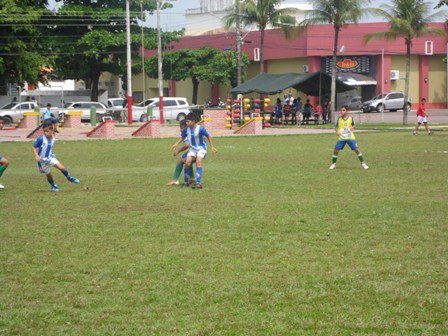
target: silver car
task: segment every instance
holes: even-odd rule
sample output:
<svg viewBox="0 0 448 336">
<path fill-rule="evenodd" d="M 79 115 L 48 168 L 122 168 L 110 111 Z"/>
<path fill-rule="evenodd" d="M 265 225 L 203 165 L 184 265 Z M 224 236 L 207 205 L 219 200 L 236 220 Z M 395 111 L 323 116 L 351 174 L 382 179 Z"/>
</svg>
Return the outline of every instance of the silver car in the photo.
<svg viewBox="0 0 448 336">
<path fill-rule="evenodd" d="M 107 110 L 106 106 L 104 104 L 97 102 L 70 102 L 65 104 L 63 108 L 59 112 L 59 117 L 64 120 L 68 112 L 73 111 L 81 111 L 82 113 L 81 119 L 84 121 L 90 121 L 90 117 L 92 108 L 95 107 L 98 120 L 101 120 L 103 116 L 106 116 Z"/>
<path fill-rule="evenodd" d="M 0 118 L 5 122 L 3 123 L 8 124 L 17 123 L 23 117 L 23 113 L 29 111 L 33 112 L 38 105 L 36 102 L 23 102 L 19 103 L 17 102 L 12 102 L 0 108 Z"/>
<path fill-rule="evenodd" d="M 362 107 L 362 111 L 365 113 L 376 111 L 381 113 L 387 110 L 394 112 L 404 108 L 405 97 L 403 92 L 391 92 L 387 93 L 379 94 L 372 99 L 363 103 Z M 409 111 L 411 107 L 411 101 L 409 98 L 407 104 L 405 108 Z"/>
</svg>

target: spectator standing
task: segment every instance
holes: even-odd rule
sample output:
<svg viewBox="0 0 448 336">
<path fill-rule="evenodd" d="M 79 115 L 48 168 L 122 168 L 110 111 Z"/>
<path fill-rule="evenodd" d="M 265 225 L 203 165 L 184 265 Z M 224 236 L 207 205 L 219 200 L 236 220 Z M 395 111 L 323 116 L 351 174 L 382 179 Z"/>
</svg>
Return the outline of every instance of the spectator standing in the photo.
<svg viewBox="0 0 448 336">
<path fill-rule="evenodd" d="M 328 122 L 329 121 L 328 119 L 330 114 L 330 110 L 331 104 L 329 99 L 328 96 L 325 96 L 325 98 L 322 111 L 322 116 L 323 122 L 324 124 Z"/>
<path fill-rule="evenodd" d="M 307 126 L 309 124 L 309 120 L 311 116 L 311 112 L 313 107 L 310 103 L 310 101 L 311 100 L 307 99 L 305 104 L 303 108 L 303 119 L 302 123 L 303 125 L 306 121 Z"/>
</svg>

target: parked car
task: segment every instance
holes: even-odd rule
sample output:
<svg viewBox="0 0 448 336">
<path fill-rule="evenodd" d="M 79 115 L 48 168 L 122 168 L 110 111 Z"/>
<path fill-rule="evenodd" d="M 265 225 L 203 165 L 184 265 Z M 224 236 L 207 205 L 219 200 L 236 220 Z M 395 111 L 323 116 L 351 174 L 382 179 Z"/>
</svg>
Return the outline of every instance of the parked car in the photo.
<svg viewBox="0 0 448 336">
<path fill-rule="evenodd" d="M 361 100 L 361 96 L 355 96 L 347 103 L 349 110 L 361 110 L 362 106 L 363 105 Z"/>
<path fill-rule="evenodd" d="M 405 97 L 403 92 L 390 92 L 388 93 L 379 94 L 372 99 L 363 103 L 362 107 L 362 111 L 365 113 L 375 111 L 382 113 L 386 110 L 393 112 L 404 108 Z M 411 102 L 409 98 L 406 108 L 410 111 L 411 106 Z"/>
<path fill-rule="evenodd" d="M 164 118 L 168 120 L 175 120 L 179 121 L 185 118 L 188 113 L 190 112 L 189 108 L 189 104 L 186 98 L 180 97 L 163 97 L 164 107 L 163 109 L 164 113 Z M 136 113 L 144 113 L 146 116 L 146 108 L 150 105 L 153 109 L 153 118 L 160 118 L 159 107 L 159 98 L 151 98 L 141 102 L 138 107 L 145 109 L 141 110 L 136 109 Z"/>
<path fill-rule="evenodd" d="M 81 119 L 84 121 L 90 121 L 90 115 L 92 107 L 96 108 L 97 119 L 101 121 L 102 117 L 107 115 L 107 109 L 105 105 L 101 103 L 97 102 L 70 102 L 65 104 L 63 108 L 59 112 L 59 118 L 64 119 L 69 111 L 81 111 L 82 113 Z"/>
<path fill-rule="evenodd" d="M 17 123 L 22 117 L 24 112 L 29 111 L 33 111 L 39 105 L 35 102 L 12 102 L 0 108 L 0 117 L 4 122 L 6 124 Z"/>
</svg>

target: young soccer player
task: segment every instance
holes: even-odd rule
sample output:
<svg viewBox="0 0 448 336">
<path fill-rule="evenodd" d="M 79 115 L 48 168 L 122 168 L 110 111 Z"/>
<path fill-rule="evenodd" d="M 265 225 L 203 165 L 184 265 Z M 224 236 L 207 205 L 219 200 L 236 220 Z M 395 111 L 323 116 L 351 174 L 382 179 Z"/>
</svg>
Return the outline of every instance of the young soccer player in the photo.
<svg viewBox="0 0 448 336">
<path fill-rule="evenodd" d="M 2 176 L 4 172 L 7 168 L 9 165 L 9 161 L 4 157 L 0 154 L 0 177 Z M 2 130 L 4 126 L 4 122 L 1 118 L 0 120 L 0 130 Z M 4 189 L 4 185 L 0 184 L 0 190 L 3 189 Z"/>
<path fill-rule="evenodd" d="M 352 117 L 348 115 L 348 106 L 343 106 L 341 109 L 341 116 L 337 120 L 335 124 L 335 131 L 339 138 L 335 146 L 335 147 L 332 159 L 332 163 L 329 168 L 331 170 L 336 168 L 336 162 L 338 158 L 338 152 L 344 148 L 346 144 L 356 153 L 363 169 L 370 169 L 364 161 L 363 155 L 361 153 L 358 146 L 353 132 L 355 125 Z"/>
<path fill-rule="evenodd" d="M 203 160 L 206 156 L 207 150 L 207 146 L 205 140 L 207 138 L 214 153 L 218 152 L 213 143 L 212 137 L 204 127 L 196 124 L 196 120 L 193 113 L 189 113 L 186 117 L 187 127 L 183 130 L 180 138 L 172 147 L 173 151 L 186 137 L 189 143 L 189 149 L 185 166 L 185 179 L 188 181 L 190 177 L 190 168 L 195 158 L 196 160 L 196 184 L 191 187 L 201 189 L 202 187 L 201 181 L 203 172 L 202 165 Z"/>
<path fill-rule="evenodd" d="M 426 113 L 426 106 L 425 108 L 426 99 L 422 98 L 417 111 L 417 124 L 413 133 L 413 135 L 417 135 L 417 133 L 421 124 L 423 123 L 426 131 L 427 131 L 428 135 L 431 135 L 431 131 L 429 130 L 428 123 L 428 119 L 427 121 L 428 116 Z"/>
<path fill-rule="evenodd" d="M 56 184 L 50 171 L 52 165 L 54 166 L 63 173 L 66 178 L 71 182 L 76 184 L 80 182 L 76 177 L 70 176 L 69 172 L 56 158 L 52 150 L 54 145 L 55 140 L 53 132 L 54 132 L 54 125 L 50 122 L 45 122 L 42 126 L 44 135 L 38 137 L 33 146 L 33 152 L 40 172 L 46 175 L 47 179 L 51 186 L 51 190 L 58 193 L 59 189 Z"/>
<path fill-rule="evenodd" d="M 189 147 L 188 140 L 186 139 L 183 141 L 184 145 L 179 149 L 175 149 L 173 155 L 176 156 L 181 152 L 185 151 L 182 155 L 178 160 L 174 171 L 173 178 L 169 181 L 168 185 L 179 185 L 179 178 L 183 167 L 186 162 L 188 151 L 186 151 Z M 180 131 L 182 134 L 182 131 L 186 128 L 187 124 L 185 119 L 184 119 L 179 122 Z M 190 168 L 191 174 L 192 175 L 194 175 L 193 164 Z M 193 181 L 186 180 L 185 183 L 194 183 L 194 179 Z"/>
</svg>

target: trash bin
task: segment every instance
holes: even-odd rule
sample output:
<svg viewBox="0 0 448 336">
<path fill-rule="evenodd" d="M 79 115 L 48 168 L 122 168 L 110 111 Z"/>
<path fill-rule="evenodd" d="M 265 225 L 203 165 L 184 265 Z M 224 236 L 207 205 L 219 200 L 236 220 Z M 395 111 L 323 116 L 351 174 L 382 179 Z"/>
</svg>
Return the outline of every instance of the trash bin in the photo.
<svg viewBox="0 0 448 336">
<path fill-rule="evenodd" d="M 151 120 L 153 117 L 153 107 L 148 105 L 146 109 L 147 120 Z"/>
</svg>

